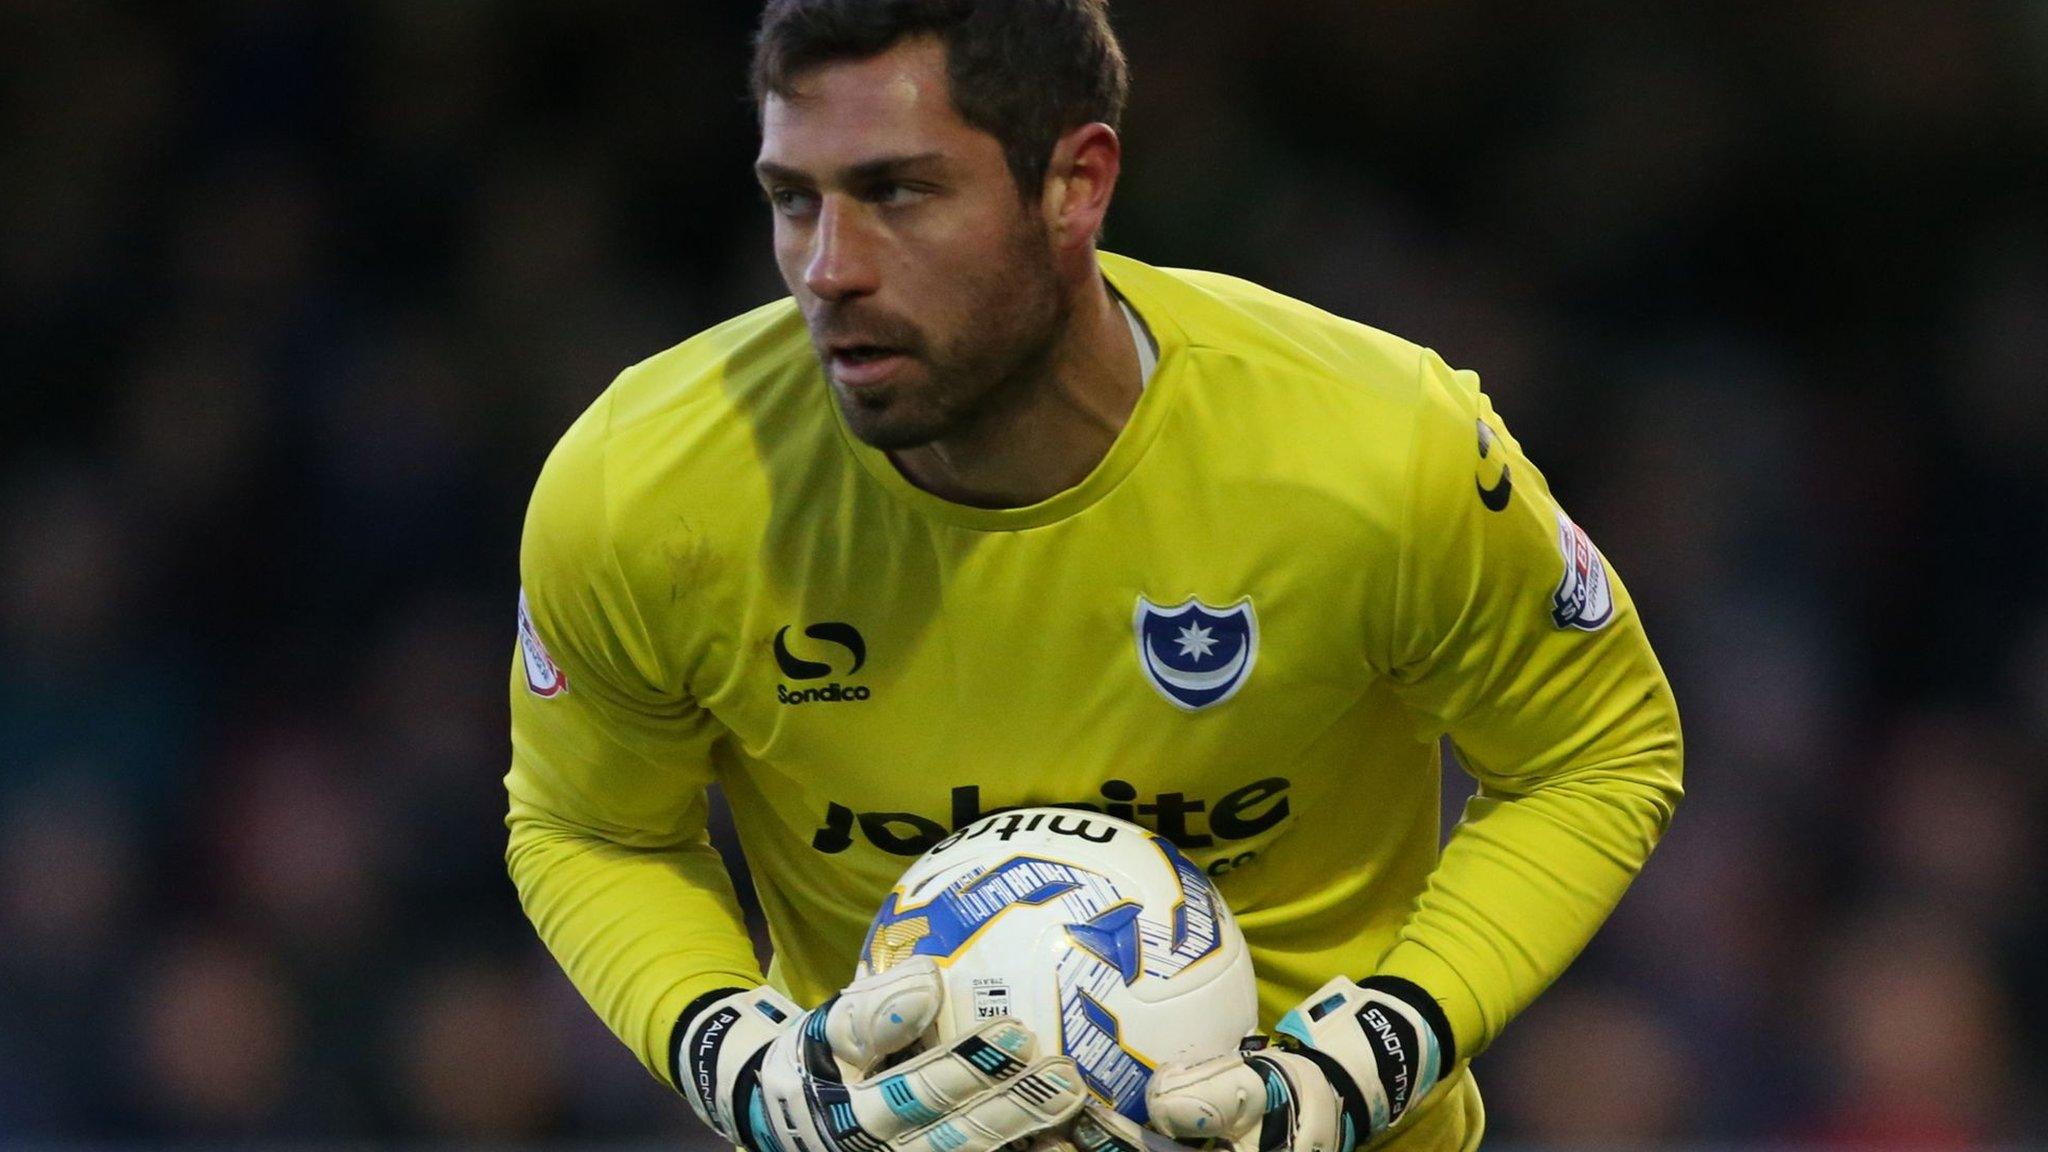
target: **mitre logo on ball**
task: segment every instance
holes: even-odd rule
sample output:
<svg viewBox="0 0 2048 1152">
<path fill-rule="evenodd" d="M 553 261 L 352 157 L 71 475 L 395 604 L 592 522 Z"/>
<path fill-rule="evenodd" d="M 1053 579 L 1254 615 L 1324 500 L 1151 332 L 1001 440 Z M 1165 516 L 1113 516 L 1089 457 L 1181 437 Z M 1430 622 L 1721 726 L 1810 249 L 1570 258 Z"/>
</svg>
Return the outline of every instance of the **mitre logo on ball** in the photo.
<svg viewBox="0 0 2048 1152">
<path fill-rule="evenodd" d="M 913 956 L 932 956 L 945 982 L 946 1004 L 934 1029 L 940 1043 L 972 1031 L 994 1015 L 1012 1015 L 1034 1030 L 1045 1050 L 1072 1056 L 1093 1094 L 1140 1124 L 1146 1119 L 1144 1093 L 1154 1068 L 1164 1063 L 1187 1063 L 1233 1052 L 1257 1024 L 1257 995 L 1249 951 L 1230 912 L 1207 877 L 1166 839 L 1131 823 L 1086 811 L 1035 807 L 994 814 L 962 829 L 912 864 L 876 914 L 861 952 L 861 973 L 881 972 Z"/>
</svg>

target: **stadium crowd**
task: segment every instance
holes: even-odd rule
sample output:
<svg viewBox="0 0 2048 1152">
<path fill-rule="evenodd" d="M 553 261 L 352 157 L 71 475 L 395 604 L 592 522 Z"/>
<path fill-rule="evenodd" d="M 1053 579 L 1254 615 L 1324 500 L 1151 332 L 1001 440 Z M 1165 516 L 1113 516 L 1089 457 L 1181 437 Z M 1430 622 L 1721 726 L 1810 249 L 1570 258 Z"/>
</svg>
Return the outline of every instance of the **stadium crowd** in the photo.
<svg viewBox="0 0 2048 1152">
<path fill-rule="evenodd" d="M 0 641 L 0 1140 L 710 1140 L 601 1027 L 524 925 L 501 863 L 507 688 L 523 501 L 552 440 L 621 367 L 779 292 L 749 164 L 755 139 L 742 76 L 752 6 L 609 0 L 0 3 Z M 2048 197 L 2048 9 L 2025 1 L 1831 0 L 1793 6 L 1116 0 L 1137 83 L 1109 248 L 1154 261 L 1228 270 L 1430 345 L 1481 374 L 1505 419 L 1633 589 L 1686 715 L 1689 799 L 1663 848 L 1594 947 L 1480 1062 L 1495 1139 L 1528 1143 L 1756 1142 L 1935 1148 L 2048 1137 L 2048 843 Z"/>
</svg>

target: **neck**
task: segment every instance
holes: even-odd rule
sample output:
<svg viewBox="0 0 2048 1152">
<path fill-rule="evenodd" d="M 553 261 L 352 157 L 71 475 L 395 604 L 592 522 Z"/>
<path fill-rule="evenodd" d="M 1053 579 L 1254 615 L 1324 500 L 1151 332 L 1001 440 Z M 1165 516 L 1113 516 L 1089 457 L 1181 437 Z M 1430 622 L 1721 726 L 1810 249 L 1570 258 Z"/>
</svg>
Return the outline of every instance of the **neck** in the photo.
<svg viewBox="0 0 2048 1152">
<path fill-rule="evenodd" d="M 913 484 L 948 501 L 978 507 L 1019 507 L 1039 502 L 1080 483 L 1107 454 L 1135 407 L 1143 387 L 1138 358 L 1127 322 L 1093 263 L 1078 294 L 1067 326 L 1035 380 L 1023 381 L 1015 391 L 1016 402 L 959 435 L 890 454 L 895 465 Z"/>
</svg>

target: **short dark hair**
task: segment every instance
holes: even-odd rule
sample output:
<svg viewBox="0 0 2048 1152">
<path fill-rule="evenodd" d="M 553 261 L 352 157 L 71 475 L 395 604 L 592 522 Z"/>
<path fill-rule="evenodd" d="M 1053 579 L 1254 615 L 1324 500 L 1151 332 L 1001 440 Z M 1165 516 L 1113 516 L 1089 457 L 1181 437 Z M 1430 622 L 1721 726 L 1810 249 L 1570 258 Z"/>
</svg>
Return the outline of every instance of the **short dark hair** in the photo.
<svg viewBox="0 0 2048 1152">
<path fill-rule="evenodd" d="M 832 61 L 872 58 L 909 36 L 933 35 L 946 46 L 950 94 L 955 109 L 968 124 L 997 138 L 1022 196 L 1034 195 L 1042 185 L 1058 137 L 1074 127 L 1098 121 L 1119 126 L 1128 90 L 1128 65 L 1108 21 L 1107 0 L 769 0 L 754 42 L 750 87 L 758 109 L 770 94 L 788 98 L 802 72 Z"/>
</svg>

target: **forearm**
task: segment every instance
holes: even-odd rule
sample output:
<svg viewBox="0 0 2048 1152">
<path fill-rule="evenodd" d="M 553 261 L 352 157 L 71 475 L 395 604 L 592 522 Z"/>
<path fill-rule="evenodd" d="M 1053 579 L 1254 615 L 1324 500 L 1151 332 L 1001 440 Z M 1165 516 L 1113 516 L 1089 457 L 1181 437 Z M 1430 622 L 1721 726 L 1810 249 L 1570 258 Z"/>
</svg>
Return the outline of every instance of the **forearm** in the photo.
<svg viewBox="0 0 2048 1152">
<path fill-rule="evenodd" d="M 1495 794 L 1482 789 L 1447 843 L 1427 888 L 1377 972 L 1407 979 L 1432 993 L 1444 1010 L 1461 1056 L 1474 1056 L 1567 967 L 1613 910 L 1667 826 L 1679 796 L 1679 748 L 1674 725 L 1670 737 L 1606 765 L 1586 768 L 1513 794 Z"/>
<path fill-rule="evenodd" d="M 606 1023 L 659 1079 L 670 1081 L 671 1036 L 679 1013 L 694 999 L 717 988 L 757 986 L 762 979 L 727 872 L 715 849 L 702 840 L 669 847 L 628 847 L 564 825 L 515 803 L 509 821 L 508 867 L 526 913 L 574 985 Z"/>
</svg>

